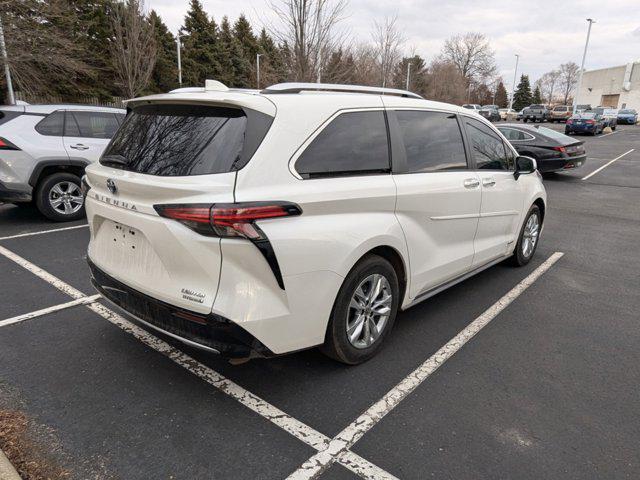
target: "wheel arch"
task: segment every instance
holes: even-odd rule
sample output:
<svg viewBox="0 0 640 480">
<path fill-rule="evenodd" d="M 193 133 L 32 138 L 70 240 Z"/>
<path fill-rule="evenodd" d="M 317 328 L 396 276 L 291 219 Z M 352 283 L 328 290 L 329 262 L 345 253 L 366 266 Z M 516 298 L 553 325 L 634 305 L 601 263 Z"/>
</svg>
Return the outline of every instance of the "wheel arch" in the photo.
<svg viewBox="0 0 640 480">
<path fill-rule="evenodd" d="M 546 211 L 546 206 L 544 200 L 540 197 L 539 197 L 534 200 L 533 205 L 535 205 L 539 208 L 541 216 L 541 224 L 545 223 L 544 222 L 545 215 Z"/>
<path fill-rule="evenodd" d="M 56 159 L 42 161 L 37 164 L 30 176 L 29 183 L 34 189 L 45 178 L 51 174 L 60 172 L 67 173 L 71 173 L 79 177 L 83 175 L 86 167 L 91 162 L 87 162 L 80 160 Z"/>
</svg>

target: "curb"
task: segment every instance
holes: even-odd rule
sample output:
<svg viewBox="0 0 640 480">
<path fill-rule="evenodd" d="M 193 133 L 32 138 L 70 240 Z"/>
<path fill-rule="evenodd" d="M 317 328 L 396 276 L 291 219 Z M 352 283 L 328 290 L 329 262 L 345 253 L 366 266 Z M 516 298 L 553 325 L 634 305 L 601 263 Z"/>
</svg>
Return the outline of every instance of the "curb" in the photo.
<svg viewBox="0 0 640 480">
<path fill-rule="evenodd" d="M 0 451 L 0 480 L 21 480 L 21 478 L 13 466 L 1 450 Z"/>
</svg>

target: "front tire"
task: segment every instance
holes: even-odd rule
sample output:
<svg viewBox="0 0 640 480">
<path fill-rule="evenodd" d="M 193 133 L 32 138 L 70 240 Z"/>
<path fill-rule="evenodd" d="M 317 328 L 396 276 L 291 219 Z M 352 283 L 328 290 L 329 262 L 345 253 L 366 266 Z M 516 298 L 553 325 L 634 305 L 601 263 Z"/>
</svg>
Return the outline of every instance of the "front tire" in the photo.
<svg viewBox="0 0 640 480">
<path fill-rule="evenodd" d="M 393 326 L 400 301 L 400 291 L 397 275 L 392 265 L 385 259 L 377 255 L 368 255 L 355 265 L 345 279 L 336 299 L 330 318 L 324 343 L 320 348 L 324 354 L 340 362 L 351 365 L 363 363 L 371 358 L 378 352 Z"/>
<path fill-rule="evenodd" d="M 81 179 L 75 175 L 69 173 L 59 172 L 51 175 L 42 180 L 37 188 L 35 197 L 38 210 L 46 217 L 51 220 L 58 222 L 72 221 L 80 219 L 85 216 L 84 200 L 81 189 Z"/>
<path fill-rule="evenodd" d="M 528 212 L 517 242 L 514 253 L 511 259 L 514 266 L 523 266 L 529 263 L 533 257 L 537 248 L 542 223 L 542 219 L 539 207 L 537 205 L 533 205 Z"/>
</svg>

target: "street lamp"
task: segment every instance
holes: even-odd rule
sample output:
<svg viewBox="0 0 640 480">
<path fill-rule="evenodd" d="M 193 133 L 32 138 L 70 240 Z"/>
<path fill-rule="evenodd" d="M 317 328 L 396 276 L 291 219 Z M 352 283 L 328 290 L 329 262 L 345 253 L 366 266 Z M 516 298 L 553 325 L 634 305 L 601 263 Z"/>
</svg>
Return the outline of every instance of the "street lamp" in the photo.
<svg viewBox="0 0 640 480">
<path fill-rule="evenodd" d="M 509 110 L 511 110 L 513 106 L 516 84 L 517 71 L 519 59 L 519 54 L 515 54 L 516 59 L 516 63 L 514 73 L 511 96 L 509 104 Z"/>
<path fill-rule="evenodd" d="M 177 53 L 177 58 L 178 78 L 179 86 L 182 87 L 182 78 L 181 57 L 181 43 L 179 34 L 176 35 Z"/>
<path fill-rule="evenodd" d="M 407 92 L 409 89 L 410 82 L 411 64 L 412 66 L 411 62 L 408 62 L 407 64 L 407 68 L 406 87 Z"/>
<path fill-rule="evenodd" d="M 257 89 L 260 89 L 260 57 L 264 54 L 257 53 L 256 56 L 256 73 Z"/>
<path fill-rule="evenodd" d="M 589 23 L 587 35 L 581 64 L 578 81 L 575 92 L 573 102 L 573 114 L 575 114 L 577 109 L 577 105 L 578 95 L 581 87 L 584 70 L 584 66 L 587 52 L 588 45 L 590 37 L 591 28 L 593 23 L 596 23 L 594 19 L 588 18 L 587 20 Z"/>
</svg>

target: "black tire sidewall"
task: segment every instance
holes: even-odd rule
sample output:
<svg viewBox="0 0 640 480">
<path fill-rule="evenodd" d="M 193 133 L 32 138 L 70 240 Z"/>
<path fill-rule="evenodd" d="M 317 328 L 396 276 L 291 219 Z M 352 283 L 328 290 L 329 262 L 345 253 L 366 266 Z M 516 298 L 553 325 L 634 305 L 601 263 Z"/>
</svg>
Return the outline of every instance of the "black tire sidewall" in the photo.
<svg viewBox="0 0 640 480">
<path fill-rule="evenodd" d="M 355 265 L 344 281 L 336 298 L 327 330 L 325 342 L 321 349 L 325 354 L 341 362 L 352 365 L 363 363 L 373 357 L 380 349 L 393 327 L 400 302 L 400 291 L 397 275 L 392 265 L 385 259 L 377 255 L 368 255 Z M 393 296 L 391 312 L 381 336 L 370 347 L 363 349 L 358 349 L 349 342 L 346 332 L 346 326 L 348 310 L 352 295 L 362 280 L 374 273 L 383 274 L 390 284 Z"/>
<path fill-rule="evenodd" d="M 524 234 L 524 230 L 531 215 L 536 214 L 538 218 L 539 229 L 541 230 L 542 226 L 542 219 L 539 207 L 537 205 L 533 205 L 529 210 L 522 225 L 514 253 L 513 258 L 514 263 L 518 266 L 523 266 L 529 263 L 534 256 L 538 246 L 540 238 L 540 230 L 538 235 L 538 239 L 531 254 L 527 257 L 524 256 L 522 252 L 522 243 Z"/>
<path fill-rule="evenodd" d="M 51 189 L 55 184 L 66 181 L 74 183 L 81 189 L 81 179 L 74 174 L 62 172 L 57 172 L 45 178 L 38 184 L 35 197 L 36 201 L 36 205 L 38 209 L 44 216 L 53 221 L 60 222 L 72 221 L 80 219 L 85 216 L 85 207 L 84 203 L 78 211 L 69 215 L 62 214 L 56 211 L 50 204 L 48 196 Z"/>
</svg>

